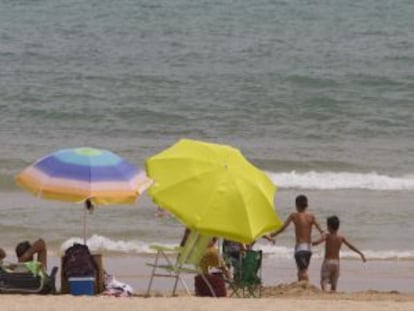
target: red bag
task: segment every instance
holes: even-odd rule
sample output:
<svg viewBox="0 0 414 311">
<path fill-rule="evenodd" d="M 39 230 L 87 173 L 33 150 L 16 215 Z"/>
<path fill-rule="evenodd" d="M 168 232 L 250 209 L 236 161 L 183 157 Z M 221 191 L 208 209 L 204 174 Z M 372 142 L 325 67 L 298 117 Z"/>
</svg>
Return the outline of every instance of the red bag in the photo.
<svg viewBox="0 0 414 311">
<path fill-rule="evenodd" d="M 227 296 L 227 292 L 226 287 L 222 273 L 213 273 L 215 274 L 211 274 L 205 275 L 206 280 L 207 279 L 211 286 L 217 298 L 218 297 L 225 297 Z M 195 275 L 195 292 L 196 296 L 206 296 L 213 297 L 213 295 L 210 290 L 208 286 L 201 275 L 197 275 L 196 277 Z"/>
</svg>

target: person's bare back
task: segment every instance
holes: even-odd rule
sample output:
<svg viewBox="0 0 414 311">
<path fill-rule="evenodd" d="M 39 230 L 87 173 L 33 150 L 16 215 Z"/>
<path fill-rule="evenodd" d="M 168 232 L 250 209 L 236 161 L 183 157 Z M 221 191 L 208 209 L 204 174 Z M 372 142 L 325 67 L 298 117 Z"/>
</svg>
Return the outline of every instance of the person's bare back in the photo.
<svg viewBox="0 0 414 311">
<path fill-rule="evenodd" d="M 295 252 L 294 256 L 298 269 L 298 281 L 303 281 L 301 280 L 309 281 L 307 271 L 312 254 L 311 248 L 312 238 L 312 229 L 314 225 L 322 235 L 323 231 L 317 222 L 314 215 L 306 211 L 308 206 L 307 197 L 303 195 L 297 196 L 295 201 L 296 205 L 296 212 L 291 213 L 279 230 L 270 234 L 270 238 L 274 237 L 282 232 L 293 222 L 295 229 Z"/>
<path fill-rule="evenodd" d="M 330 233 L 326 235 L 325 242 L 325 259 L 329 260 L 330 259 L 337 259 L 339 260 L 340 251 L 343 241 L 344 238 L 342 236 L 335 233 Z"/>
<path fill-rule="evenodd" d="M 306 243 L 310 244 L 311 242 L 311 237 L 312 227 L 315 223 L 315 218 L 312 214 L 308 213 L 305 211 L 301 212 L 295 212 L 290 215 L 291 220 L 294 224 L 295 229 L 295 233 L 296 245 L 298 245 L 302 243 Z"/>
</svg>

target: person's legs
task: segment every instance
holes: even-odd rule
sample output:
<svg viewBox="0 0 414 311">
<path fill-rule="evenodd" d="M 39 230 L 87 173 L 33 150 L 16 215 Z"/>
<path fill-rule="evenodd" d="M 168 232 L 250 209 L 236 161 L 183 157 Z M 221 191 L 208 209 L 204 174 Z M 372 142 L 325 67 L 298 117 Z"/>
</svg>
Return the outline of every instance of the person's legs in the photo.
<svg viewBox="0 0 414 311">
<path fill-rule="evenodd" d="M 326 286 L 329 282 L 330 276 L 330 272 L 327 265 L 326 261 L 325 260 L 322 264 L 321 269 L 321 279 L 320 283 L 322 291 L 326 291 Z"/>
<path fill-rule="evenodd" d="M 339 260 L 337 263 L 332 266 L 331 271 L 330 281 L 331 285 L 331 291 L 334 292 L 336 291 L 337 287 L 337 285 L 339 277 L 339 270 L 340 272 L 339 265 Z"/>
<path fill-rule="evenodd" d="M 320 283 L 321 287 L 321 290 L 325 292 L 326 291 L 326 287 L 324 282 L 322 279 Z"/>
<path fill-rule="evenodd" d="M 333 259 L 325 259 L 322 265 L 321 270 L 321 287 L 323 291 L 325 291 L 328 284 L 331 284 L 331 291 L 335 293 L 339 274 L 339 260 Z"/>
<path fill-rule="evenodd" d="M 298 281 L 304 281 L 308 282 L 309 280 L 307 269 L 299 269 L 298 272 Z"/>
<path fill-rule="evenodd" d="M 309 264 L 310 264 L 310 260 L 312 253 L 309 251 L 297 251 L 295 254 L 295 258 L 298 270 L 298 281 L 309 281 L 308 272 L 307 272 Z"/>
</svg>

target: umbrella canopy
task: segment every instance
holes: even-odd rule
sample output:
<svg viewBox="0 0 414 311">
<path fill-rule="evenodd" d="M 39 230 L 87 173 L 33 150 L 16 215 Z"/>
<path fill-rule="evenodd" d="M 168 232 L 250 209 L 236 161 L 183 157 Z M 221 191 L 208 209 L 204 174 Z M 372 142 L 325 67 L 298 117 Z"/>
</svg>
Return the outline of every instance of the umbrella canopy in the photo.
<svg viewBox="0 0 414 311">
<path fill-rule="evenodd" d="M 110 151 L 92 148 L 82 147 L 84 148 L 63 149 L 45 156 L 22 171 L 16 178 L 17 184 L 36 195 L 45 198 L 73 202 L 82 202 L 88 199 L 95 204 L 112 204 L 133 203 L 136 199 L 151 183 L 144 171 L 140 170 L 134 165 Z"/>
<path fill-rule="evenodd" d="M 148 176 L 153 179 L 154 183 L 148 190 L 154 202 L 172 213 L 190 229 L 196 229 L 203 233 L 245 243 L 249 243 L 266 233 L 281 227 L 281 222 L 274 209 L 274 196 L 276 188 L 265 173 L 258 169 L 245 159 L 239 150 L 229 146 L 221 145 L 186 139 L 182 139 L 173 146 L 146 160 L 146 168 Z"/>
<path fill-rule="evenodd" d="M 85 245 L 87 236 L 86 221 L 87 210 L 92 210 L 94 204 L 127 204 L 134 203 L 139 195 L 149 187 L 152 182 L 146 175 L 144 171 L 110 151 L 85 147 L 80 148 L 63 149 L 45 156 L 29 166 L 16 176 L 17 184 L 37 196 L 48 199 L 72 202 L 84 202 L 86 207 L 84 215 L 83 228 L 83 238 Z"/>
</svg>

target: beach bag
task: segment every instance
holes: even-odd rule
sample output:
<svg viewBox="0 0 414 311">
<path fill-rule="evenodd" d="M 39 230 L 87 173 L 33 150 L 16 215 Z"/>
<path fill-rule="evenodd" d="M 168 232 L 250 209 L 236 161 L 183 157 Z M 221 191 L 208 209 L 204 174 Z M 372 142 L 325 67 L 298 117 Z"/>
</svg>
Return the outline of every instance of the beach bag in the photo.
<svg viewBox="0 0 414 311">
<path fill-rule="evenodd" d="M 214 273 L 212 274 L 204 275 L 210 284 L 213 290 L 216 297 L 227 297 L 227 292 L 225 283 L 224 278 L 222 273 Z M 195 292 L 196 296 L 204 296 L 213 297 L 213 294 L 210 289 L 201 275 L 197 275 L 195 278 Z"/>
<path fill-rule="evenodd" d="M 67 279 L 71 277 L 96 277 L 98 269 L 95 261 L 87 246 L 82 244 L 74 243 L 74 245 L 66 250 L 62 262 L 62 269 L 64 277 Z"/>
<path fill-rule="evenodd" d="M 50 275 L 44 274 L 36 274 L 36 275 L 29 271 L 25 272 L 9 272 L 0 267 L 0 293 L 12 293 L 23 294 L 27 293 L 36 294 L 56 294 L 55 281 L 55 276 L 57 272 L 58 268 L 54 267 Z"/>
</svg>

